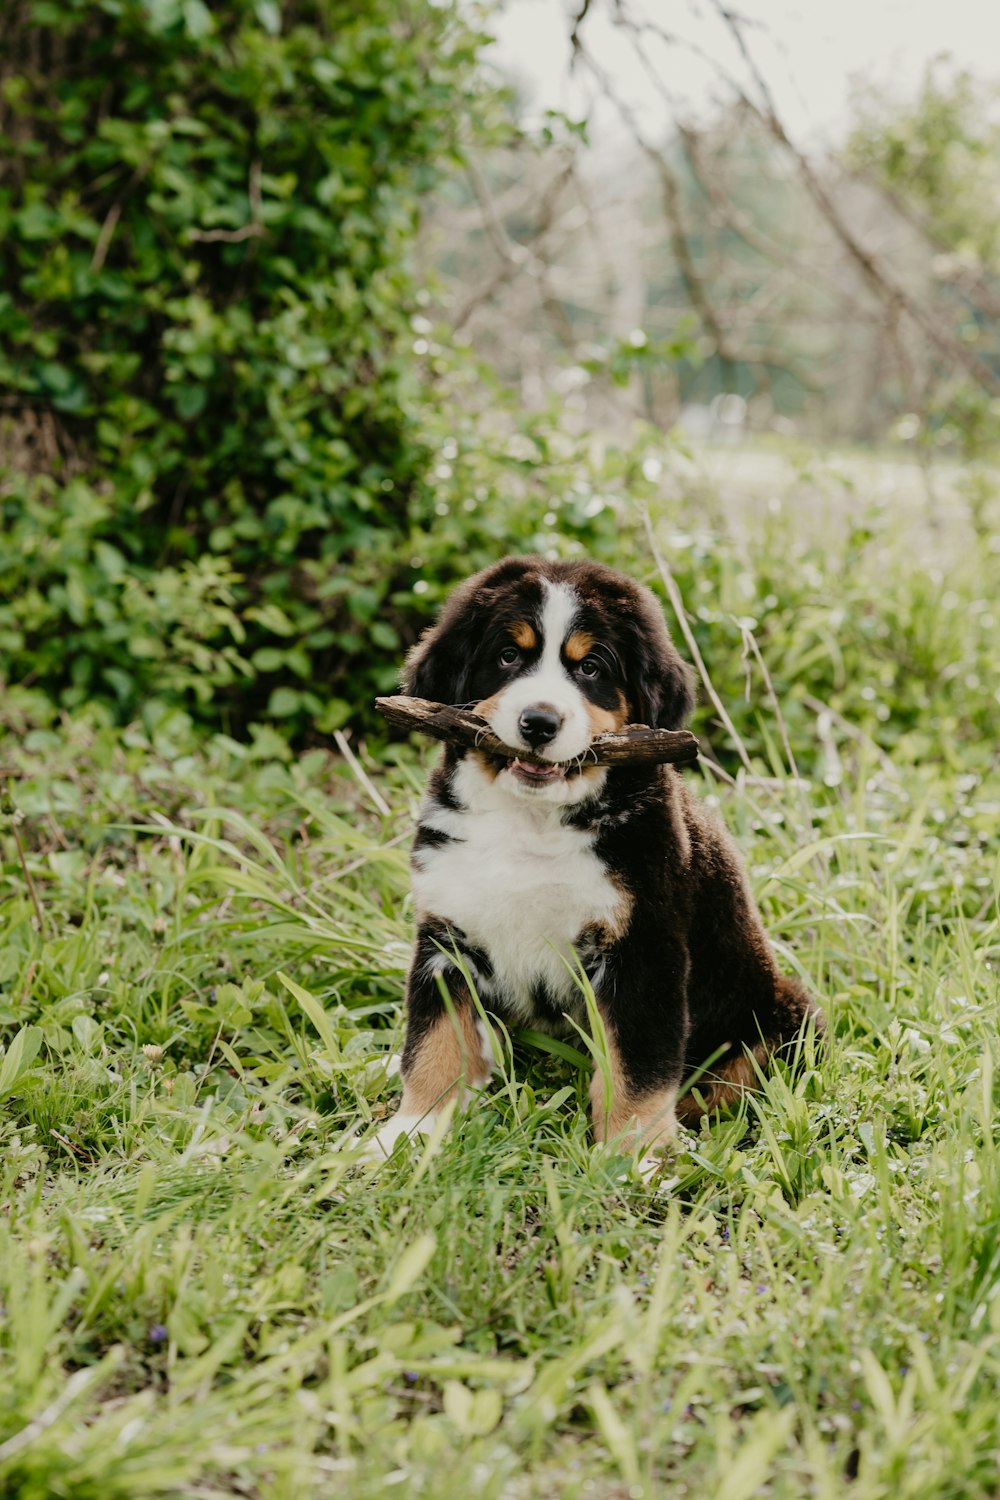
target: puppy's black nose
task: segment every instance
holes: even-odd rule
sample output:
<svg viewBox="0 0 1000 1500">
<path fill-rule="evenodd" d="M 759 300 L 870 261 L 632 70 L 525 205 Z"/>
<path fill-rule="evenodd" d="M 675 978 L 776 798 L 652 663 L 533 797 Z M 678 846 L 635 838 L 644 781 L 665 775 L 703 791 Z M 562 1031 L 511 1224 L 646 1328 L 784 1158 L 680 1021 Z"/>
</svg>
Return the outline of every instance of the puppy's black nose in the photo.
<svg viewBox="0 0 1000 1500">
<path fill-rule="evenodd" d="M 547 744 L 555 738 L 562 725 L 562 716 L 551 706 L 544 704 L 537 704 L 529 707 L 522 711 L 518 723 L 519 732 L 533 749 Z"/>
</svg>

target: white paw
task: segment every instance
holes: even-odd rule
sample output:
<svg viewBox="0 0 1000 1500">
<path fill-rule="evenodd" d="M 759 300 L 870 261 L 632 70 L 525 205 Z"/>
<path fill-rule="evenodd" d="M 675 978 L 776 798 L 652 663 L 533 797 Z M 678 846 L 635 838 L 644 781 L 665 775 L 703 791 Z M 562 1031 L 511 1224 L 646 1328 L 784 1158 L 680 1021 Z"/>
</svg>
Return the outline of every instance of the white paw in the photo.
<svg viewBox="0 0 1000 1500">
<path fill-rule="evenodd" d="M 403 1135 L 411 1137 L 416 1134 L 431 1134 L 437 1122 L 437 1115 L 433 1111 L 421 1116 L 405 1114 L 400 1111 L 385 1122 L 374 1137 L 365 1146 L 362 1153 L 362 1160 L 383 1161 L 390 1156 L 397 1141 Z"/>
<path fill-rule="evenodd" d="M 624 1160 L 639 1144 L 627 1134 L 609 1142 L 597 1142 L 593 1149 L 596 1157 L 615 1158 L 621 1163 L 618 1178 L 622 1182 L 633 1180 L 636 1173 L 646 1185 L 655 1184 L 664 1172 L 667 1165 L 664 1152 L 669 1149 L 669 1142 L 661 1137 L 643 1149 L 639 1155 L 631 1161 Z"/>
</svg>

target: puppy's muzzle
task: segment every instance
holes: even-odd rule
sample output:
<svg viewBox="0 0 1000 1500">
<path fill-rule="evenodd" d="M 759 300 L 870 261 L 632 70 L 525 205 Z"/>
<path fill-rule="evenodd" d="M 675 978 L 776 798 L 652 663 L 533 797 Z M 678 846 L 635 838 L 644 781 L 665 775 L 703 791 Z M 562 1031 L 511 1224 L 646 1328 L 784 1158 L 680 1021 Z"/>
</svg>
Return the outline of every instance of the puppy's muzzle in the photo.
<svg viewBox="0 0 1000 1500">
<path fill-rule="evenodd" d="M 563 716 L 549 704 L 541 703 L 524 708 L 518 720 L 518 730 L 531 749 L 536 750 L 553 741 L 563 725 Z"/>
</svg>

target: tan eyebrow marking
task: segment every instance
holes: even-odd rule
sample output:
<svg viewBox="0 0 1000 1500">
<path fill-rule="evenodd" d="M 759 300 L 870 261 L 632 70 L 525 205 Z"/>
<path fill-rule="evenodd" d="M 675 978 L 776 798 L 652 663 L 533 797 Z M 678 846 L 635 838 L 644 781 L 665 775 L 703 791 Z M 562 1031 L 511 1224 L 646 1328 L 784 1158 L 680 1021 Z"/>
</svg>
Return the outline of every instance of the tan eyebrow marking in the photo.
<svg viewBox="0 0 1000 1500">
<path fill-rule="evenodd" d="M 592 649 L 595 643 L 595 638 L 590 632 L 582 631 L 575 631 L 567 639 L 564 646 L 564 652 L 571 661 L 582 661 Z"/>
<path fill-rule="evenodd" d="M 532 625 L 526 621 L 519 621 L 514 624 L 511 632 L 514 642 L 523 650 L 533 650 L 537 645 L 537 637 L 536 632 Z"/>
</svg>

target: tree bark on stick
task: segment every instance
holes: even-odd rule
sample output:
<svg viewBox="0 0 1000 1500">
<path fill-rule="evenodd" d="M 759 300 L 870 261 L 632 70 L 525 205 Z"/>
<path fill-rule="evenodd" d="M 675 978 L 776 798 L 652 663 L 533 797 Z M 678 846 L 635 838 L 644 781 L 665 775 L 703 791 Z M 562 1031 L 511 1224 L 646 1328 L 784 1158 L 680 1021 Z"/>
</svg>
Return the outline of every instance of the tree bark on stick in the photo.
<svg viewBox="0 0 1000 1500">
<path fill-rule="evenodd" d="M 491 730 L 484 719 L 469 710 L 403 695 L 376 698 L 375 707 L 393 726 L 421 733 L 449 743 L 479 750 L 487 754 L 542 765 L 552 765 L 543 756 L 505 745 Z M 597 736 L 587 751 L 575 761 L 601 765 L 693 763 L 698 757 L 698 741 L 690 731 L 672 731 L 630 724 L 621 731 Z"/>
</svg>

